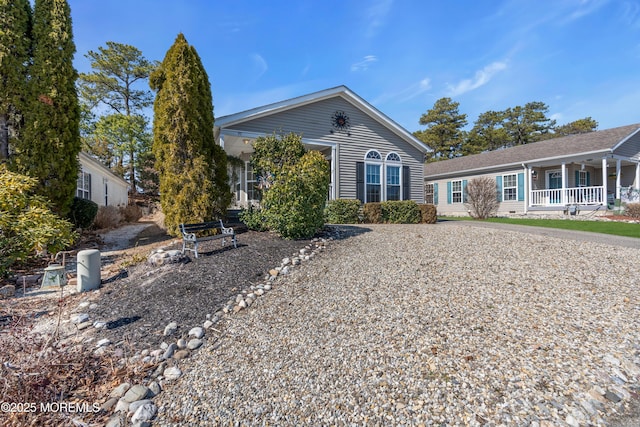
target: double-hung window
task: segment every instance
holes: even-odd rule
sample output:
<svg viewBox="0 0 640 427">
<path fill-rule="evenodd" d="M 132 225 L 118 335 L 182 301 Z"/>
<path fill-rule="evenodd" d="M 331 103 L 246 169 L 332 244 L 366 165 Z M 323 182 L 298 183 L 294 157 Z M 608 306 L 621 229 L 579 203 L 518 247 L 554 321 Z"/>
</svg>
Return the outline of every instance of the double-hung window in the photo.
<svg viewBox="0 0 640 427">
<path fill-rule="evenodd" d="M 80 171 L 77 181 L 77 190 L 76 194 L 78 198 L 85 199 L 91 199 L 91 175 L 84 171 Z"/>
<path fill-rule="evenodd" d="M 381 178 L 382 158 L 379 152 L 372 150 L 367 153 L 365 157 L 365 183 L 366 185 L 365 202 L 378 202 L 382 201 L 382 180 Z"/>
<path fill-rule="evenodd" d="M 518 185 L 517 180 L 517 174 L 511 174 L 507 175 L 503 175 L 503 196 L 502 201 L 517 201 L 517 189 Z"/>
<path fill-rule="evenodd" d="M 456 181 L 452 181 L 451 184 L 451 197 L 452 203 L 462 203 L 463 201 L 463 192 L 462 183 L 461 179 Z"/>
<path fill-rule="evenodd" d="M 588 182 L 587 177 L 587 171 L 581 170 L 580 169 L 578 176 L 578 187 L 587 187 L 588 184 L 586 183 Z"/>
<path fill-rule="evenodd" d="M 246 185 L 247 201 L 256 201 L 260 199 L 259 190 L 257 187 L 257 178 L 252 166 L 250 162 L 246 162 L 245 165 L 246 181 Z"/>
<path fill-rule="evenodd" d="M 386 160 L 386 200 L 401 200 L 401 159 L 397 153 L 392 152 L 387 155 Z"/>
</svg>

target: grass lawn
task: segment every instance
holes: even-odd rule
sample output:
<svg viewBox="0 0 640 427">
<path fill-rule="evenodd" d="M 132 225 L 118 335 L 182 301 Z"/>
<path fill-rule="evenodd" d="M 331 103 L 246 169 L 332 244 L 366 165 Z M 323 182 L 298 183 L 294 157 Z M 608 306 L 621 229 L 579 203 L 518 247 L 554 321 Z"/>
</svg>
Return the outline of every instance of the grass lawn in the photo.
<svg viewBox="0 0 640 427">
<path fill-rule="evenodd" d="M 632 223 L 608 221 L 599 221 L 552 219 L 497 218 L 488 218 L 486 222 L 510 224 L 562 229 L 592 232 L 631 237 L 640 238 L 640 224 Z M 439 220 L 459 220 L 478 221 L 469 217 L 439 217 Z"/>
</svg>

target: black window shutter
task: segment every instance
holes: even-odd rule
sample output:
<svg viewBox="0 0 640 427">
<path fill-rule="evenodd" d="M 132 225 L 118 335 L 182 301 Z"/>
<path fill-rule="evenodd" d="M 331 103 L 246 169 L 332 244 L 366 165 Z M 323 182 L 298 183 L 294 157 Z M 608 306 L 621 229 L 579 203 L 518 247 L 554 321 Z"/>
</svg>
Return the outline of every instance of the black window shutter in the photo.
<svg viewBox="0 0 640 427">
<path fill-rule="evenodd" d="M 365 185 L 364 168 L 364 162 L 356 162 L 356 198 L 360 200 L 364 204 Z"/>
<path fill-rule="evenodd" d="M 403 187 L 402 200 L 410 200 L 411 198 L 411 192 L 410 167 L 405 165 L 404 167 L 403 165 Z"/>
</svg>

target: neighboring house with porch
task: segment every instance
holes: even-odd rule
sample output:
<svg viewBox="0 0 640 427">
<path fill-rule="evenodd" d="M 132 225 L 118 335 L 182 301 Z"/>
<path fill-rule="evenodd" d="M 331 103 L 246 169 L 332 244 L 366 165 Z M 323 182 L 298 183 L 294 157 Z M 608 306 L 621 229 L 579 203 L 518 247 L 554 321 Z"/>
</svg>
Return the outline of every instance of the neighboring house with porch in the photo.
<svg viewBox="0 0 640 427">
<path fill-rule="evenodd" d="M 80 170 L 78 176 L 76 195 L 77 197 L 91 200 L 100 206 L 127 206 L 128 202 L 128 195 L 129 183 L 114 173 L 97 160 L 84 152 L 80 152 L 79 156 Z"/>
<path fill-rule="evenodd" d="M 489 177 L 496 182 L 496 196 L 500 204 L 497 215 L 522 214 L 600 214 L 612 207 L 616 199 L 626 202 L 637 201 L 640 184 L 640 123 L 616 128 L 562 137 L 494 151 L 424 164 L 426 202 L 436 203 L 439 215 L 467 215 L 466 196 L 466 187 L 469 181 L 478 177 Z"/>
<path fill-rule="evenodd" d="M 414 200 L 422 204 L 424 192 L 423 159 L 429 149 L 413 135 L 345 86 L 332 88 L 215 119 L 215 137 L 227 154 L 241 159 L 243 165 L 236 165 L 232 173 L 236 208 L 259 202 L 256 188 L 257 178 L 249 162 L 253 149 L 252 145 L 256 138 L 269 135 L 294 133 L 302 136 L 302 141 L 307 149 L 320 151 L 330 164 L 330 187 L 328 198 L 360 199 L 363 203 L 390 200 Z"/>
</svg>

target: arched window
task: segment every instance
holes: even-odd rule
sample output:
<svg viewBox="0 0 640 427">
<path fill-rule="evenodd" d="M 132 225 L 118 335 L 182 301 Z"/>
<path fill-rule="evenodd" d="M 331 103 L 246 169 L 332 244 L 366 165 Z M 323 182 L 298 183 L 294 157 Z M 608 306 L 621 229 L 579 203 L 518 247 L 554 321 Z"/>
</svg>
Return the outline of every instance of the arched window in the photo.
<svg viewBox="0 0 640 427">
<path fill-rule="evenodd" d="M 369 150 L 365 156 L 365 202 L 378 202 L 382 201 L 382 156 L 377 150 Z"/>
<path fill-rule="evenodd" d="M 401 172 L 402 168 L 401 159 L 397 153 L 391 152 L 386 157 L 386 200 L 402 200 L 402 181 L 401 183 L 402 176 Z"/>
</svg>

